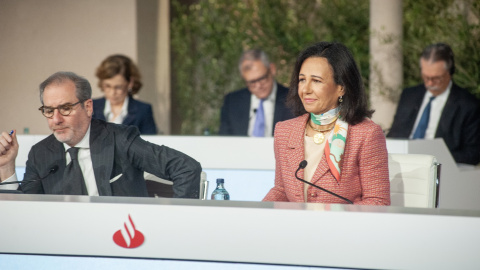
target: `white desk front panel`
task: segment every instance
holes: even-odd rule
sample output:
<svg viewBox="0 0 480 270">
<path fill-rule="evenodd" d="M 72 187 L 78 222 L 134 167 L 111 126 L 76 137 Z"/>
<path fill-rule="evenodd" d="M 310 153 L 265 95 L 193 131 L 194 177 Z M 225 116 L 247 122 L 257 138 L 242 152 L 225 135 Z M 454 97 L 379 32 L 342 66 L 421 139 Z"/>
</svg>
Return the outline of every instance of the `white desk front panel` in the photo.
<svg viewBox="0 0 480 270">
<path fill-rule="evenodd" d="M 0 194 L 0 253 L 68 255 L 210 261 L 309 266 L 337 267 L 371 269 L 480 269 L 480 211 L 464 211 L 386 207 L 289 203 L 269 203 L 142 198 Z M 130 215 L 136 229 L 144 235 L 144 241 L 140 246 L 131 249 L 118 246 L 112 236 L 129 222 Z"/>
</svg>

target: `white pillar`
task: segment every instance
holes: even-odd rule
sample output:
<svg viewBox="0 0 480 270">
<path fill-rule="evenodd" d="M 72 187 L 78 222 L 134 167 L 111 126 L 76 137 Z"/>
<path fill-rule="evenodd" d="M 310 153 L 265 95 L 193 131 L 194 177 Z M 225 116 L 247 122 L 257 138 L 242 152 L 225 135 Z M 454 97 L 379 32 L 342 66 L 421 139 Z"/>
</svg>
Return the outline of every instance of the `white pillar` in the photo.
<svg viewBox="0 0 480 270">
<path fill-rule="evenodd" d="M 378 124 L 384 129 L 389 129 L 392 123 L 401 89 L 403 81 L 402 33 L 402 18 L 403 14 L 402 7 L 402 0 L 370 0 L 370 83 L 369 81 L 371 108 L 375 110 L 372 120 Z"/>
<path fill-rule="evenodd" d="M 159 14 L 157 27 L 158 27 L 157 43 L 158 45 L 158 53 L 156 59 L 156 64 L 158 72 L 158 76 L 156 77 L 157 93 L 157 98 L 156 102 L 161 110 L 157 110 L 155 116 L 160 122 L 159 130 L 166 134 L 170 134 L 171 96 L 171 83 L 170 60 L 170 1 L 164 1 L 160 0 L 158 14 Z"/>
<path fill-rule="evenodd" d="M 148 102 L 152 105 L 155 120 L 158 129 L 161 134 L 170 134 L 171 105 L 170 76 L 170 1 L 160 0 L 143 0 L 137 2 L 137 24 L 138 62 L 144 85 L 139 95 L 140 100 Z"/>
</svg>

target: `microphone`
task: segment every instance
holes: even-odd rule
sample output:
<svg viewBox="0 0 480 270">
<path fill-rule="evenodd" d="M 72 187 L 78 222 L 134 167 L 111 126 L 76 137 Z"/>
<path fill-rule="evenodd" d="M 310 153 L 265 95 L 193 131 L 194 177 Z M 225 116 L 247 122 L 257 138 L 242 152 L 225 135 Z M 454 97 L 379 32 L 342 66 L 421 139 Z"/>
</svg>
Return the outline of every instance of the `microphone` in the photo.
<svg viewBox="0 0 480 270">
<path fill-rule="evenodd" d="M 295 173 L 295 178 L 302 182 L 317 188 L 332 195 L 337 197 L 345 201 L 350 204 L 352 204 L 354 203 L 350 200 L 335 193 L 321 187 L 309 182 L 302 179 L 297 176 L 298 173 L 300 169 L 304 169 L 307 165 L 308 164 L 306 160 L 302 160 L 304 161 L 301 161 L 298 168 Z"/>
<path fill-rule="evenodd" d="M 252 118 L 256 117 L 257 109 L 256 107 L 254 110 L 253 108 L 253 116 L 252 114 L 249 118 L 249 122 Z"/>
<path fill-rule="evenodd" d="M 15 181 L 5 182 L 1 182 L 0 185 L 17 184 L 23 184 L 35 182 L 41 181 L 51 175 L 57 172 L 59 168 L 59 166 L 57 165 L 55 165 L 50 168 L 48 173 L 44 176 L 38 179 L 32 180 Z"/>
</svg>

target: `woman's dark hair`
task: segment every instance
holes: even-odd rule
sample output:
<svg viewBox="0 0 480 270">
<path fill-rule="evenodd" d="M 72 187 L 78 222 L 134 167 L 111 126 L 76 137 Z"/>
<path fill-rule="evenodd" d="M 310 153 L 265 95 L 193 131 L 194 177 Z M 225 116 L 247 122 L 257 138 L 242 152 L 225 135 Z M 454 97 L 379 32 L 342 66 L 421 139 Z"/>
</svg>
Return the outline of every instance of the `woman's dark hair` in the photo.
<svg viewBox="0 0 480 270">
<path fill-rule="evenodd" d="M 321 57 L 327 60 L 332 69 L 335 84 L 343 86 L 345 93 L 343 97 L 343 101 L 340 106 L 340 117 L 349 124 L 354 125 L 361 122 L 366 117 L 370 118 L 374 111 L 368 110 L 367 99 L 365 91 L 360 74 L 355 61 L 351 53 L 346 46 L 340 43 L 333 42 L 319 42 L 307 48 L 298 55 L 292 75 L 289 92 L 287 96 L 287 104 L 292 110 L 295 115 L 298 116 L 307 113 L 298 94 L 299 73 L 303 63 L 307 59 L 313 57 Z"/>
<path fill-rule="evenodd" d="M 116 54 L 118 55 L 112 55 L 103 60 L 99 67 L 98 67 L 96 71 L 96 75 L 99 80 L 98 86 L 102 89 L 102 81 L 113 77 L 120 74 L 126 81 L 130 82 L 130 79 L 134 81 L 131 91 L 130 90 L 129 95 L 134 95 L 139 92 L 142 86 L 140 73 L 137 67 L 130 58 L 124 55 Z"/>
</svg>

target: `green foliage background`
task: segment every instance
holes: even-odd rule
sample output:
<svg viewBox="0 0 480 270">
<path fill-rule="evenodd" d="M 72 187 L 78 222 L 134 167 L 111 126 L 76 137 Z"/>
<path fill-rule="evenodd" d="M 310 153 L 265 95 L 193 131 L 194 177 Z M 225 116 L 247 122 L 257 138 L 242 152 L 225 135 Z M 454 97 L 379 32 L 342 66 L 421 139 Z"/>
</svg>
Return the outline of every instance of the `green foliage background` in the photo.
<svg viewBox="0 0 480 270">
<path fill-rule="evenodd" d="M 238 59 L 243 50 L 254 48 L 260 48 L 266 51 L 277 66 L 277 80 L 285 85 L 289 82 L 291 70 L 298 53 L 309 44 L 322 40 L 334 40 L 342 42 L 352 50 L 356 59 L 362 59 L 361 64 L 363 78 L 368 79 L 368 0 L 354 1 L 343 0 L 337 1 L 287 0 L 248 0 L 242 1 L 220 0 L 199 1 L 189 5 L 182 5 L 179 0 L 172 0 L 172 7 L 175 15 L 171 25 L 171 45 L 173 56 L 172 70 L 174 78 L 172 89 L 175 93 L 181 119 L 181 134 L 201 134 L 205 128 L 213 134 L 218 132 L 220 109 L 226 93 L 245 87 L 238 71 Z"/>
<path fill-rule="evenodd" d="M 404 68 L 404 85 L 411 86 L 420 83 L 421 79 L 419 65 L 419 57 L 423 48 L 430 44 L 438 42 L 443 42 L 449 44 L 452 48 L 454 52 L 456 69 L 453 79 L 457 84 L 468 89 L 480 99 L 480 1 L 476 0 L 457 1 L 455 0 L 432 0 L 424 1 L 404 0 L 404 18 L 403 29 L 404 33 L 403 42 Z"/>
<path fill-rule="evenodd" d="M 172 104 L 181 124 L 172 130 L 174 134 L 190 134 L 201 135 L 207 128 L 212 135 L 218 132 L 221 105 L 225 94 L 245 86 L 238 72 L 238 59 L 243 50 L 254 48 L 260 48 L 266 51 L 277 66 L 277 81 L 288 86 L 292 68 L 297 55 L 302 49 L 317 41 L 338 41 L 344 43 L 352 52 L 359 66 L 365 85 L 368 86 L 369 68 L 369 0 L 330 0 L 326 1 L 316 0 L 205 0 L 193 1 L 172 0 L 171 44 L 172 52 L 172 88 L 174 99 Z M 456 54 L 457 73 L 454 78 L 461 86 L 469 87 L 480 96 L 479 82 L 480 44 L 478 21 L 468 23 L 466 14 L 455 11 L 454 2 L 468 3 L 475 17 L 479 19 L 479 4 L 472 0 L 461 1 L 449 0 L 404 0 L 404 85 L 412 85 L 420 82 L 418 59 L 421 50 L 430 43 L 442 41 L 451 44 Z"/>
</svg>

